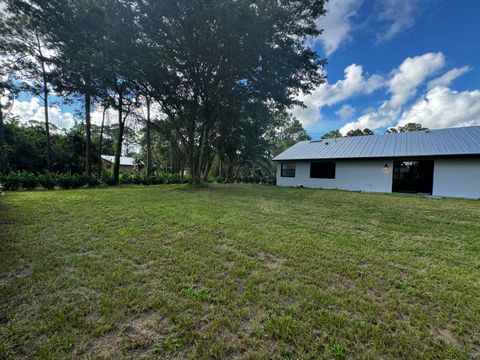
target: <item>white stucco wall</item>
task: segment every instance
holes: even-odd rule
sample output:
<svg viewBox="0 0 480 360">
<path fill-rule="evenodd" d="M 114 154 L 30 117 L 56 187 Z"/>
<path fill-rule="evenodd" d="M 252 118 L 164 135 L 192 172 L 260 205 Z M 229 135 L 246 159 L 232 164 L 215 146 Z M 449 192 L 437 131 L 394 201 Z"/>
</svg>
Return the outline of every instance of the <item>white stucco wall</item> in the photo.
<svg viewBox="0 0 480 360">
<path fill-rule="evenodd" d="M 392 177 L 393 161 L 389 160 L 375 159 L 371 160 L 338 160 L 336 163 L 336 179 L 310 179 L 310 161 L 300 161 L 296 162 L 296 171 L 295 178 L 281 177 L 281 163 L 277 162 L 277 185 L 282 186 L 295 186 L 302 185 L 305 187 L 313 188 L 336 189 L 357 191 L 378 192 L 392 192 Z M 384 171 L 385 164 L 388 164 L 388 172 Z"/>
<path fill-rule="evenodd" d="M 468 159 L 453 158 L 449 159 L 439 159 L 435 160 L 434 172 L 433 193 L 434 196 L 457 197 L 480 199 L 480 159 Z"/>
</svg>

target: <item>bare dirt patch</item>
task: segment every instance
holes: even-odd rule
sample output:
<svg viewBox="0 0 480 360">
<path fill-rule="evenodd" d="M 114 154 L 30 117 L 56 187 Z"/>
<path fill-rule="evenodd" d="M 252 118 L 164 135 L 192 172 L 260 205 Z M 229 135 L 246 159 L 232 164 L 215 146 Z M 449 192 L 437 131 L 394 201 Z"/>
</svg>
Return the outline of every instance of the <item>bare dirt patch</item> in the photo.
<svg viewBox="0 0 480 360">
<path fill-rule="evenodd" d="M 169 321 L 165 318 L 159 318 L 151 313 L 146 313 L 141 315 L 126 318 L 120 321 L 107 333 L 93 340 L 87 352 L 95 358 L 106 358 L 111 359 L 120 358 L 125 356 L 132 357 L 137 357 L 146 356 L 155 344 L 168 335 L 169 331 Z"/>
<path fill-rule="evenodd" d="M 445 328 L 440 328 L 436 329 L 435 333 L 436 337 L 446 343 L 451 345 L 455 347 L 459 347 L 460 345 L 452 332 L 448 327 L 443 327 Z"/>
<path fill-rule="evenodd" d="M 272 254 L 264 252 L 260 252 L 259 251 L 258 256 L 263 262 L 266 268 L 270 270 L 275 270 L 283 266 L 283 264 L 285 260 L 283 257 L 276 256 Z"/>
<path fill-rule="evenodd" d="M 23 263 L 21 266 L 7 273 L 2 274 L 0 277 L 0 285 L 6 285 L 10 284 L 13 280 L 29 276 L 32 274 L 33 268 L 32 264 L 28 263 Z"/>
</svg>

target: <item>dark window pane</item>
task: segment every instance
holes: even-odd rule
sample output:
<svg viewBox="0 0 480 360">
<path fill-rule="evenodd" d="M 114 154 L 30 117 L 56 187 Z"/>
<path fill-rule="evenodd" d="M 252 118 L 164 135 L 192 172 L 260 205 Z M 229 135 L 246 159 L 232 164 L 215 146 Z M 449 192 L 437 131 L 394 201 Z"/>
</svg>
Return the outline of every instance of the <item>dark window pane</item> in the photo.
<svg viewBox="0 0 480 360">
<path fill-rule="evenodd" d="M 320 162 L 311 162 L 310 165 L 310 178 L 336 179 L 335 178 L 335 174 L 336 164 L 334 161 L 324 161 Z"/>
<path fill-rule="evenodd" d="M 295 162 L 284 162 L 286 163 L 281 163 L 281 177 L 295 177 Z"/>
<path fill-rule="evenodd" d="M 393 170 L 393 177 L 392 192 L 418 193 L 432 193 L 434 164 L 433 160 L 408 160 L 404 161 L 398 160 L 400 161 L 394 161 Z"/>
</svg>

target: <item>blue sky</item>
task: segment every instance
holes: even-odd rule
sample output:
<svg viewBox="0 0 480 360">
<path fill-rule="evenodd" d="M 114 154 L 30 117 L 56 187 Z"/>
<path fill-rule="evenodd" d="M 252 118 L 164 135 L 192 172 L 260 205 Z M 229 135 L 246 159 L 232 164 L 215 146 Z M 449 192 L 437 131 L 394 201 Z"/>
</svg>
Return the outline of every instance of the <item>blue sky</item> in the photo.
<svg viewBox="0 0 480 360">
<path fill-rule="evenodd" d="M 328 79 L 327 83 L 318 87 L 312 94 L 301 97 L 307 109 L 293 109 L 292 113 L 300 119 L 311 136 L 316 138 L 333 129 L 340 129 L 344 132 L 354 128 L 370 128 L 381 134 L 388 127 L 409 122 L 419 122 L 430 128 L 439 128 L 480 124 L 480 49 L 478 38 L 480 34 L 480 0 L 330 0 L 327 6 L 328 14 L 317 23 L 326 30 L 322 36 L 309 42 L 319 55 L 328 59 L 328 64 L 325 69 Z M 13 113 L 23 119 L 37 119 L 41 121 L 43 117 L 43 108 L 40 100 L 24 93 L 15 104 Z M 73 107 L 62 104 L 58 98 L 52 97 L 53 105 L 50 110 L 52 122 L 61 127 L 69 127 L 76 121 Z M 96 111 L 93 116 L 94 122 L 99 122 L 101 118 L 100 111 Z"/>
<path fill-rule="evenodd" d="M 294 110 L 294 114 L 302 121 L 314 139 L 331 130 L 340 128 L 344 132 L 350 129 L 369 127 L 380 133 L 387 127 L 413 121 L 422 123 L 431 128 L 462 126 L 480 123 L 480 49 L 478 37 L 480 33 L 480 1 L 472 0 L 454 1 L 444 0 L 331 0 L 327 6 L 329 13 L 318 22 L 325 30 L 324 34 L 313 42 L 313 46 L 319 55 L 328 58 L 327 68 L 328 84 L 320 87 L 311 95 L 303 99 L 309 108 L 305 110 Z"/>
</svg>

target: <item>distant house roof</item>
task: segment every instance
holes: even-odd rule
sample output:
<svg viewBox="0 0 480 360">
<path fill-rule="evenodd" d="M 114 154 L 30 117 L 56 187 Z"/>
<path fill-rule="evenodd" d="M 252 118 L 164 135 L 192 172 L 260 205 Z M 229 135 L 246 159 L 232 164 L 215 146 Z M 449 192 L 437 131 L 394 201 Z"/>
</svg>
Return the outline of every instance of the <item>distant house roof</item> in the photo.
<svg viewBox="0 0 480 360">
<path fill-rule="evenodd" d="M 135 165 L 133 157 L 120 157 L 120 165 L 125 166 L 133 166 Z M 114 163 L 115 156 L 103 155 L 101 155 L 101 158 L 106 161 L 112 163 Z"/>
<path fill-rule="evenodd" d="M 480 155 L 480 126 L 469 126 L 471 127 L 454 128 L 413 132 L 398 133 L 383 135 L 375 135 L 308 141 L 302 141 L 294 145 L 274 158 L 275 161 L 284 160 L 334 159 L 351 158 L 379 158 L 421 156 L 479 155 Z"/>
</svg>

